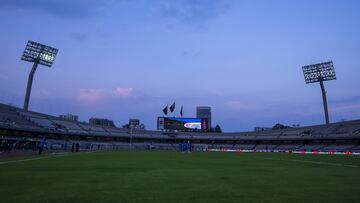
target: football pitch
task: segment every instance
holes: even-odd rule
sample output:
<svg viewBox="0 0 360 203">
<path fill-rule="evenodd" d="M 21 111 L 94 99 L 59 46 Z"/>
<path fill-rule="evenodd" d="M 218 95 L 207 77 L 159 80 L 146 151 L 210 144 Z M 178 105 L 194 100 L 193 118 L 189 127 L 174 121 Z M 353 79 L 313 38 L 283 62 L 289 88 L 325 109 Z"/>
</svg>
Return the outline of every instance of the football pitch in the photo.
<svg viewBox="0 0 360 203">
<path fill-rule="evenodd" d="M 245 153 L 203 152 L 185 153 L 165 151 L 113 151 L 111 152 L 100 152 L 9 158 L 0 158 L 0 202 L 8 203 L 17 202 L 47 202 L 51 203 L 80 202 L 158 202 L 205 202 L 331 202 L 360 202 L 360 156 L 332 155 L 312 155 L 269 153 Z"/>
</svg>

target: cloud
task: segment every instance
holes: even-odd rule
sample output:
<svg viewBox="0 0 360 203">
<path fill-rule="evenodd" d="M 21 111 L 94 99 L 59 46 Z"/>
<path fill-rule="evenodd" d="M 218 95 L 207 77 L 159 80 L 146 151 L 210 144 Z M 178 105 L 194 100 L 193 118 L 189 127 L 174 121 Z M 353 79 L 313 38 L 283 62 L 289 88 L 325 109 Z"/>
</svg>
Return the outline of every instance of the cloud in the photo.
<svg viewBox="0 0 360 203">
<path fill-rule="evenodd" d="M 131 97 L 133 94 L 133 88 L 126 88 L 122 87 L 118 87 L 114 90 L 114 94 L 116 97 L 127 98 Z"/>
<path fill-rule="evenodd" d="M 166 19 L 172 21 L 168 24 L 174 24 L 178 22 L 202 27 L 207 21 L 214 19 L 223 14 L 228 10 L 230 0 L 162 0 L 154 1 L 150 0 L 142 1 L 116 0 L 0 0 L 0 9 L 8 9 L 40 13 L 44 13 L 63 18 L 80 19 L 102 16 L 111 16 L 117 19 L 119 13 L 132 14 L 137 14 L 135 16 L 126 20 L 134 20 L 140 17 L 159 16 L 163 19 Z"/>
<path fill-rule="evenodd" d="M 133 98 L 134 90 L 133 88 L 129 87 L 117 87 L 112 91 L 108 89 L 83 89 L 79 90 L 77 97 L 77 101 L 84 103 L 88 103 L 111 102 L 116 102 L 120 99 L 124 99 Z"/>
<path fill-rule="evenodd" d="M 356 103 L 360 103 L 360 96 L 356 95 L 354 96 L 343 98 L 335 99 L 335 100 L 333 99 L 328 101 L 334 104 L 343 104 Z"/>
<path fill-rule="evenodd" d="M 33 93 L 33 98 L 40 99 L 46 99 L 51 98 L 55 96 L 50 90 L 42 89 L 38 89 L 40 90 L 35 90 Z"/>
<path fill-rule="evenodd" d="M 236 110 L 253 110 L 257 108 L 257 105 L 254 103 L 245 102 L 239 101 L 228 101 L 230 102 L 226 102 L 225 105 L 230 108 Z"/>
<path fill-rule="evenodd" d="M 336 106 L 331 108 L 331 111 L 336 112 L 353 112 L 358 110 L 359 108 L 360 110 L 360 105 L 359 103 L 356 103 L 352 104 L 345 104 Z"/>
<path fill-rule="evenodd" d="M 0 0 L 0 8 L 12 8 L 33 11 L 45 12 L 56 16 L 76 18 L 84 18 L 93 16 L 97 14 L 105 8 L 109 6 L 113 1 L 99 0 L 38 0 L 34 1 L 28 0 Z"/>
<path fill-rule="evenodd" d="M 97 103 L 102 101 L 105 100 L 105 91 L 102 89 L 82 89 L 79 91 L 78 98 L 77 96 L 78 101 L 82 102 L 91 103 Z"/>
<path fill-rule="evenodd" d="M 220 0 L 171 0 L 169 1 L 163 1 L 161 8 L 161 15 L 166 18 L 173 19 L 180 22 L 190 24 L 196 24 L 201 26 L 208 21 L 213 19 L 223 14 L 228 10 L 229 6 L 228 1 Z"/>
<path fill-rule="evenodd" d="M 85 39 L 87 37 L 86 34 L 78 32 L 74 32 L 72 33 L 71 34 L 71 38 L 77 41 L 81 41 Z"/>
</svg>

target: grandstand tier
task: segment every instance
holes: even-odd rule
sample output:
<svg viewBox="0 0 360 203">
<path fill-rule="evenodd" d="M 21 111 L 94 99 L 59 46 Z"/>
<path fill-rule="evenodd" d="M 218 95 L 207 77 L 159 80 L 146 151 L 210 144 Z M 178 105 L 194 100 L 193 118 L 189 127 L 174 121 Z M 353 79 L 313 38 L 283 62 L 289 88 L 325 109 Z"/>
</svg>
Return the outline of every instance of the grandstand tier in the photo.
<svg viewBox="0 0 360 203">
<path fill-rule="evenodd" d="M 0 139 L 9 139 L 14 141 L 39 139 L 41 137 L 46 137 L 51 145 L 63 147 L 74 142 L 80 143 L 81 147 L 88 149 L 97 146 L 103 148 L 128 148 L 131 140 L 131 146 L 135 149 L 149 149 L 149 148 L 173 150 L 178 148 L 176 143 L 191 141 L 195 150 L 202 150 L 210 148 L 251 150 L 268 151 L 292 151 L 296 150 L 303 151 L 360 152 L 360 120 L 355 120 L 336 123 L 328 125 L 318 125 L 284 129 L 255 132 L 221 133 L 179 132 L 175 134 L 169 134 L 161 131 L 139 130 L 130 131 L 128 128 L 120 128 L 105 126 L 96 126 L 84 122 L 72 121 L 49 115 L 36 112 L 22 110 L 22 109 L 3 104 L 0 104 Z"/>
</svg>

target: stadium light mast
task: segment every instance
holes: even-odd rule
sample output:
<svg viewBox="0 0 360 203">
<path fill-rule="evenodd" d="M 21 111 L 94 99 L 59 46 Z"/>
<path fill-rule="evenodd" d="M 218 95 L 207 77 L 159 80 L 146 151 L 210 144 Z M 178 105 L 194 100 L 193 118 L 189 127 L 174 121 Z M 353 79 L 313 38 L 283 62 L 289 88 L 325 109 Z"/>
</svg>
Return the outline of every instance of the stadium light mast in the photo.
<svg viewBox="0 0 360 203">
<path fill-rule="evenodd" d="M 58 51 L 58 49 L 48 46 L 35 42 L 29 40 L 22 55 L 21 60 L 27 61 L 29 62 L 33 62 L 33 65 L 28 78 L 27 87 L 24 102 L 24 107 L 23 105 L 24 110 L 28 110 L 29 103 L 31 91 L 33 79 L 35 73 L 38 65 L 42 65 L 46 66 L 51 67 L 54 61 Z"/>
<path fill-rule="evenodd" d="M 323 82 L 329 80 L 335 80 L 336 76 L 332 60 L 327 62 L 321 63 L 304 66 L 302 67 L 305 79 L 306 84 L 319 82 L 322 93 L 323 103 L 325 118 L 326 125 L 329 125 L 329 116 L 327 103 L 326 92 L 325 87 Z"/>
</svg>

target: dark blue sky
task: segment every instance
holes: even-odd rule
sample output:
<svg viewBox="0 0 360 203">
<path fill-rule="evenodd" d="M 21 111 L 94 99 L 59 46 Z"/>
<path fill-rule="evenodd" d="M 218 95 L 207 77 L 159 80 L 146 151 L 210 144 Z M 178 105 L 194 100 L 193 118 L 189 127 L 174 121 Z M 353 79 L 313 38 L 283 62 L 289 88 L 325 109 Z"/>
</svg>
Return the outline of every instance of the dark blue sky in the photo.
<svg viewBox="0 0 360 203">
<path fill-rule="evenodd" d="M 156 116 L 161 116 L 163 107 L 175 101 L 179 105 L 184 105 L 185 117 L 194 117 L 196 105 L 208 105 L 212 107 L 214 124 L 220 124 L 224 131 L 236 131 L 251 130 L 256 126 L 271 126 L 276 123 L 309 125 L 324 123 L 320 88 L 318 84 L 305 85 L 301 66 L 333 59 L 338 80 L 326 82 L 331 120 L 335 122 L 341 119 L 360 119 L 360 50 L 360 2 L 347 0 L 258 1 L 226 0 L 136 0 L 132 1 L 90 0 L 1 0 L 0 5 L 0 93 L 0 102 L 22 106 L 26 82 L 32 64 L 19 60 L 28 39 L 59 48 L 59 53 L 52 68 L 40 67 L 35 75 L 30 106 L 31 110 L 55 115 L 67 113 L 79 114 L 81 120 L 88 120 L 89 116 L 112 118 L 119 127 L 131 118 L 140 118 L 149 129 L 156 129 Z"/>
</svg>

